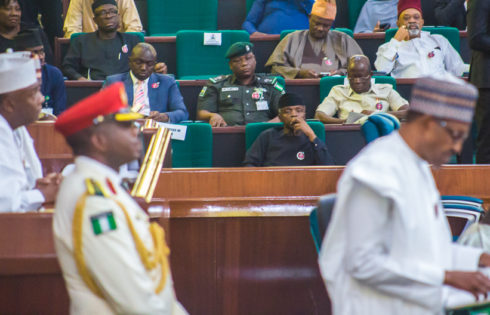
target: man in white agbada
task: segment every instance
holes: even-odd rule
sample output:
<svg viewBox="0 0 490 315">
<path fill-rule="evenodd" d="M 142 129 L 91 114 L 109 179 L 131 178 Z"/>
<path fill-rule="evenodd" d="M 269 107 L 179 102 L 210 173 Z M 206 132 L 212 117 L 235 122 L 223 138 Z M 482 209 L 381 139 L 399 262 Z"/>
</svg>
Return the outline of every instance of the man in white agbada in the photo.
<svg viewBox="0 0 490 315">
<path fill-rule="evenodd" d="M 477 270 L 479 266 L 490 266 L 490 255 L 478 249 L 453 244 L 448 226 L 429 164 L 437 167 L 446 162 L 454 154 L 459 152 L 470 129 L 477 92 L 475 88 L 453 77 L 442 79 L 422 78 L 417 81 L 412 92 L 408 120 L 399 131 L 377 140 L 368 146 L 348 164 L 338 184 L 337 190 L 338 194 L 333 216 L 323 242 L 319 260 L 320 269 L 332 302 L 334 315 L 369 314 L 443 314 L 443 308 L 460 295 L 472 302 L 475 298 L 471 295 L 486 294 L 490 289 L 490 280 Z"/>
<path fill-rule="evenodd" d="M 421 30 L 424 24 L 420 2 L 420 0 L 400 0 L 398 3 L 398 20 L 397 24 L 399 28 L 397 32 L 391 40 L 378 48 L 375 64 L 376 70 L 385 72 L 396 78 L 414 78 L 437 74 L 441 74 L 448 72 L 456 76 L 460 76 L 469 69 L 464 63 L 461 57 L 444 36 L 430 33 Z"/>
<path fill-rule="evenodd" d="M 36 75 L 36 61 L 28 57 L 24 52 L 11 54 L 0 54 L 0 185 L 0 212 L 21 212 L 37 210 L 45 202 L 53 202 L 57 192 L 61 178 L 55 174 L 50 174 L 43 178 L 41 165 L 33 146 L 33 142 L 25 126 L 37 120 L 44 99 L 40 91 L 40 83 Z"/>
</svg>

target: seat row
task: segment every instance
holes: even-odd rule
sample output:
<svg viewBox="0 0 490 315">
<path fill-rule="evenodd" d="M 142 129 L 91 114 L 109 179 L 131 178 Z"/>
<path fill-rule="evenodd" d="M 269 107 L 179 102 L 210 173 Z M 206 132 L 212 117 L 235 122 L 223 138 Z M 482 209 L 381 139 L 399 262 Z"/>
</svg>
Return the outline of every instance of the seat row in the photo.
<svg viewBox="0 0 490 315">
<path fill-rule="evenodd" d="M 213 76 L 231 73 L 224 56 L 226 51 L 231 44 L 238 41 L 250 41 L 255 44 L 254 51 L 257 61 L 257 73 L 268 72 L 264 65 L 281 38 L 291 31 L 285 31 L 280 35 L 268 35 L 257 37 L 250 37 L 247 32 L 237 30 L 213 31 L 221 37 L 221 45 L 203 45 L 205 31 L 179 31 L 175 37 L 144 37 L 140 34 L 141 38 L 155 47 L 159 61 L 163 61 L 167 64 L 169 73 L 176 74 L 177 79 L 206 79 Z M 393 37 L 396 29 L 390 30 L 384 34 L 354 34 L 348 29 L 338 29 L 354 37 L 359 44 L 364 53 L 373 64 L 376 58 L 376 52 L 379 46 Z M 444 27 L 427 27 L 423 29 L 432 33 L 444 35 L 461 55 L 464 61 L 468 64 L 470 56 L 466 32 L 460 32 L 456 28 Z M 55 45 L 55 65 L 59 67 L 69 47 L 69 40 L 57 38 Z M 73 38 L 78 35 L 74 34 Z"/>
</svg>

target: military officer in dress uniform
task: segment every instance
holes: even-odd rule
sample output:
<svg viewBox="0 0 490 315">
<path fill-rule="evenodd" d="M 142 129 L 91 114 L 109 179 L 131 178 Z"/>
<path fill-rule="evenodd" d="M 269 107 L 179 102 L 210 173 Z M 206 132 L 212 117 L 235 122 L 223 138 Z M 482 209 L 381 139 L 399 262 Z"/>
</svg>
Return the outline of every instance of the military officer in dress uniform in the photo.
<svg viewBox="0 0 490 315">
<path fill-rule="evenodd" d="M 279 122 L 277 117 L 278 111 L 278 102 L 281 95 L 285 93 L 284 88 L 274 77 L 268 77 L 264 75 L 255 74 L 256 63 L 255 56 L 252 50 L 253 44 L 246 42 L 237 42 L 230 46 L 225 57 L 229 59 L 229 65 L 233 74 L 220 76 L 210 79 L 207 85 L 203 87 L 199 95 L 198 102 L 198 111 L 197 115 L 198 119 L 208 121 L 214 127 L 219 127 L 231 125 L 243 125 L 253 122 L 261 122 L 268 121 Z"/>
<path fill-rule="evenodd" d="M 147 215 L 121 185 L 118 169 L 123 164 L 140 157 L 142 147 L 134 121 L 140 114 L 127 112 L 126 94 L 123 83 L 115 83 L 106 89 L 83 100 L 60 115 L 55 125 L 56 129 L 63 134 L 76 155 L 74 171 L 67 176 L 59 191 L 53 223 L 56 250 L 71 301 L 70 314 L 188 314 L 176 299 L 168 260 L 169 250 L 165 242 L 163 229 L 155 223 L 150 223 Z"/>
</svg>

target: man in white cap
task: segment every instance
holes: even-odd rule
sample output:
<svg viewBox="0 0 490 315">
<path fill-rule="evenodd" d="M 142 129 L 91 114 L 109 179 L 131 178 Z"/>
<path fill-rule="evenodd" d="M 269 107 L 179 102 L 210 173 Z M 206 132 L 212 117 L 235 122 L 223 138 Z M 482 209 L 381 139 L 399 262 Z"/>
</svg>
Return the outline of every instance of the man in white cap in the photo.
<svg viewBox="0 0 490 315">
<path fill-rule="evenodd" d="M 32 140 L 23 126 L 27 125 L 37 120 L 42 107 L 44 99 L 40 91 L 40 83 L 36 74 L 36 61 L 20 53 L 14 54 L 0 54 L 0 153 L 0 188 L 0 212 L 21 212 L 37 210 L 44 202 L 53 202 L 57 192 L 61 178 L 55 174 L 50 174 L 43 178 L 33 178 L 34 174 L 42 174 L 39 161 L 34 150 Z M 28 151 L 32 153 L 29 157 Z"/>
<path fill-rule="evenodd" d="M 399 131 L 378 139 L 368 146 L 348 164 L 338 184 L 338 193 L 333 215 L 323 242 L 319 260 L 320 268 L 332 301 L 333 314 L 443 314 L 443 309 L 457 297 L 464 297 L 462 301 L 472 303 L 479 294 L 486 295 L 490 290 L 490 280 L 478 271 L 478 267 L 490 267 L 490 255 L 479 249 L 454 244 L 429 164 L 437 167 L 446 162 L 454 154 L 460 152 L 464 141 L 470 129 L 477 92 L 474 87 L 451 76 L 443 79 L 421 78 L 414 84 L 407 121 Z"/>
</svg>

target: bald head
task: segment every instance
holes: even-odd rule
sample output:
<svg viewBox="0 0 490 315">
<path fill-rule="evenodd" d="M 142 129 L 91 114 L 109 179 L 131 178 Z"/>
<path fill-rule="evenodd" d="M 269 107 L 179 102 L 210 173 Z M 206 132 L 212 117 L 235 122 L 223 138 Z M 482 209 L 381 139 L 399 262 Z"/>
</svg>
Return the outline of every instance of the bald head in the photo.
<svg viewBox="0 0 490 315">
<path fill-rule="evenodd" d="M 371 67 L 369 59 L 363 55 L 354 55 L 349 59 L 347 71 L 349 82 L 351 87 L 355 92 L 359 94 L 367 92 L 371 86 Z"/>
<path fill-rule="evenodd" d="M 129 59 L 129 63 L 130 69 L 134 76 L 139 80 L 144 81 L 150 76 L 153 71 L 156 61 L 157 54 L 155 48 L 150 44 L 146 43 L 138 43 L 132 50 L 131 55 Z"/>
</svg>

